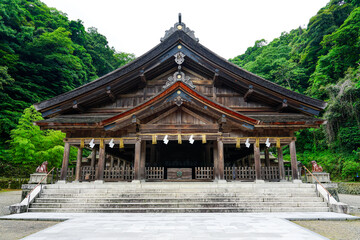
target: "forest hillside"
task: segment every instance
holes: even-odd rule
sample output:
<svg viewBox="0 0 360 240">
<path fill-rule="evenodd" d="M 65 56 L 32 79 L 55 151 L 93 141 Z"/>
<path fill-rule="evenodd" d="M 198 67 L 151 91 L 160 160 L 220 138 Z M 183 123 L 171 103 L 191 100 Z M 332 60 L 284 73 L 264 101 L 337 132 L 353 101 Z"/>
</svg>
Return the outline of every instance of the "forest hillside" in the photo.
<svg viewBox="0 0 360 240">
<path fill-rule="evenodd" d="M 30 105 L 68 91 L 93 80 L 121 66 L 134 59 L 134 55 L 117 51 L 108 45 L 107 39 L 93 27 L 86 30 L 81 20 L 72 21 L 67 18 L 66 14 L 47 6 L 39 0 L 1 0 L 0 5 L 0 176 L 25 176 L 43 161 L 47 160 L 51 166 L 60 166 L 63 152 L 63 133 L 56 131 L 42 131 L 31 123 L 42 118 Z M 269 42 L 263 39 L 257 41 L 243 54 L 228 60 L 241 67 L 289 89 L 326 101 L 329 105 L 319 118 L 327 119 L 327 124 L 320 128 L 304 130 L 297 133 L 297 145 L 298 159 L 308 166 L 311 160 L 315 160 L 321 164 L 327 172 L 331 172 L 333 179 L 355 180 L 360 173 L 360 14 L 360 0 L 332 0 L 310 19 L 306 28 L 298 27 Z M 75 158 L 76 154 L 74 149 L 70 158 Z"/>
<path fill-rule="evenodd" d="M 248 48 L 245 53 L 229 60 L 243 68 L 287 88 L 327 102 L 328 106 L 321 117 L 327 120 L 327 124 L 319 129 L 304 130 L 297 133 L 297 147 L 298 159 L 307 165 L 312 160 L 319 162 L 325 170 L 331 172 L 333 177 L 351 180 L 359 179 L 360 171 L 360 30 L 360 0 L 331 0 L 326 6 L 319 10 L 317 14 L 310 19 L 306 28 L 299 27 L 288 32 L 284 32 L 277 38 L 268 43 L 266 40 L 262 39 L 255 42 L 254 46 Z"/>
</svg>

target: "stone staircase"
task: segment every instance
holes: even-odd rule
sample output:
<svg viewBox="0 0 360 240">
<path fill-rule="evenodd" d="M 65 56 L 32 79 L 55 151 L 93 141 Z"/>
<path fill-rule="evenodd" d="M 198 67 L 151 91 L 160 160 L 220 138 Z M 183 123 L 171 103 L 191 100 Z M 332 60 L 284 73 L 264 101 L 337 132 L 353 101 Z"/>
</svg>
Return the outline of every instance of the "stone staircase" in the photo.
<svg viewBox="0 0 360 240">
<path fill-rule="evenodd" d="M 47 185 L 39 197 L 30 205 L 29 212 L 79 212 L 126 213 L 135 212 L 142 213 L 147 212 L 155 213 L 218 212 L 328 212 L 329 208 L 322 198 L 316 196 L 314 184 L 276 183 L 266 183 L 262 184 L 256 183 L 232 182 L 223 183 L 203 182 L 153 182 L 137 183 L 119 182 L 117 183 L 74 183 Z"/>
</svg>

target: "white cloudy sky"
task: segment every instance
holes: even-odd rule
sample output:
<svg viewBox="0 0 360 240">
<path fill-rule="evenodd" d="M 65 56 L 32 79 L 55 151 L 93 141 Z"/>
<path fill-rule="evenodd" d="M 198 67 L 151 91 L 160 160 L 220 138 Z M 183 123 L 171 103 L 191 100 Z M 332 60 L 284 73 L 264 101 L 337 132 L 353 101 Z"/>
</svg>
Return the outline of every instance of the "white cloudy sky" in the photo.
<svg viewBox="0 0 360 240">
<path fill-rule="evenodd" d="M 310 18 L 316 14 L 319 9 L 327 4 L 330 0 L 216 0 L 184 0 L 178 1 L 166 0 L 47 0 L 41 0 L 46 4 L 66 13 L 71 20 L 82 19 L 86 28 L 93 26 L 97 28 L 99 32 L 107 37 L 110 46 L 114 46 L 116 50 L 133 53 L 138 57 L 159 43 L 164 34 L 178 19 L 178 13 L 182 12 L 182 20 L 190 29 L 194 30 L 196 36 L 202 44 L 226 59 L 231 58 L 243 53 L 247 47 L 252 46 L 255 41 L 263 38 L 269 41 L 278 36 L 283 32 L 302 26 L 306 26 Z"/>
</svg>

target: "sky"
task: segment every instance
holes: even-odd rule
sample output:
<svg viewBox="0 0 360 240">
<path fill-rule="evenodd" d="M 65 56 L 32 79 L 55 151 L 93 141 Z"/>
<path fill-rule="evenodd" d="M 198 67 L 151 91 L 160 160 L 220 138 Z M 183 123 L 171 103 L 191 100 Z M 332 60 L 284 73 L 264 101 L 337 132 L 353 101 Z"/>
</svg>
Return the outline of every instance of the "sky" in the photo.
<svg viewBox="0 0 360 240">
<path fill-rule="evenodd" d="M 306 27 L 311 17 L 327 4 L 329 0 L 218 0 L 183 0 L 179 1 L 167 0 L 59 0 L 41 0 L 46 4 L 67 14 L 70 20 L 82 20 L 86 28 L 91 27 L 96 27 L 100 33 L 107 37 L 110 46 L 121 52 L 133 53 L 138 57 L 160 43 L 160 38 L 164 36 L 165 32 L 178 21 L 178 13 L 182 13 L 182 21 L 186 26 L 195 31 L 195 35 L 203 45 L 224 58 L 229 59 L 244 53 L 248 47 L 253 46 L 256 40 L 264 39 L 269 42 L 275 38 L 280 36 L 282 32 L 300 27 Z"/>
</svg>

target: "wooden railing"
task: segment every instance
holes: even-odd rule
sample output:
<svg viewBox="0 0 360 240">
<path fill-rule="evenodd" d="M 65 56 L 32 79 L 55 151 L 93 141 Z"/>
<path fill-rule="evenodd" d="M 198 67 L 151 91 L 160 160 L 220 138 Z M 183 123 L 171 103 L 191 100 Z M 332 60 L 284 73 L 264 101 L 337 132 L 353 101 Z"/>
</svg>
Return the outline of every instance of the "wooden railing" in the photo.
<svg viewBox="0 0 360 240">
<path fill-rule="evenodd" d="M 94 167 L 89 166 L 85 166 L 81 168 L 81 181 L 94 181 L 95 179 L 96 168 Z"/>
<path fill-rule="evenodd" d="M 224 172 L 224 176 L 226 180 L 251 180 L 256 178 L 255 172 L 255 168 L 253 167 L 225 167 Z"/>
<path fill-rule="evenodd" d="M 147 167 L 146 170 L 146 179 L 153 180 L 160 179 L 164 179 L 164 167 Z"/>
<path fill-rule="evenodd" d="M 68 168 L 67 171 L 66 181 L 69 182 L 71 182 L 75 180 L 75 168 Z M 57 168 L 54 170 L 52 182 L 53 183 L 60 180 L 61 172 L 61 168 Z"/>
<path fill-rule="evenodd" d="M 126 168 L 120 167 L 106 167 L 104 170 L 104 180 L 107 181 L 129 181 L 134 179 L 134 171 L 133 167 L 124 167 Z"/>
<path fill-rule="evenodd" d="M 273 167 L 261 167 L 261 175 L 263 180 L 279 180 L 280 178 L 279 171 L 279 167 L 275 167 L 275 166 Z"/>
<path fill-rule="evenodd" d="M 195 179 L 213 179 L 214 177 L 214 168 L 212 167 L 195 167 Z"/>
<path fill-rule="evenodd" d="M 285 170 L 285 180 L 289 181 L 292 180 L 292 172 L 291 167 L 286 167 Z"/>
</svg>

